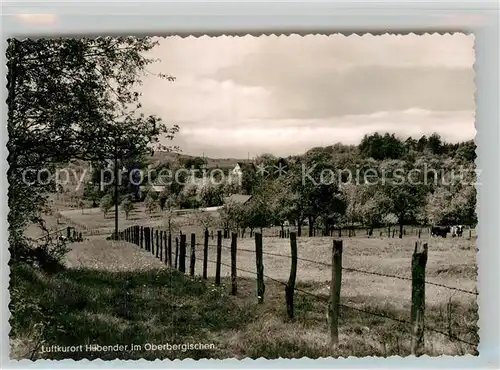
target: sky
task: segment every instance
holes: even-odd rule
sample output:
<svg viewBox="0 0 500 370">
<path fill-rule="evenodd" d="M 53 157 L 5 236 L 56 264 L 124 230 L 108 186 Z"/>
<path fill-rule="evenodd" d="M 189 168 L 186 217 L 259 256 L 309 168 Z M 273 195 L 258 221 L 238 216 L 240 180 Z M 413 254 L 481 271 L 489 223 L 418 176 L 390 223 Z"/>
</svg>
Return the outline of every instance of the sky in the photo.
<svg viewBox="0 0 500 370">
<path fill-rule="evenodd" d="M 474 92 L 474 35 L 455 34 L 362 36 L 354 35 L 265 36 L 180 38 L 173 37 L 159 39 L 160 45 L 150 54 L 161 61 L 147 68 L 153 73 L 160 72 L 176 76 L 174 84 L 148 75 L 141 87 L 145 113 L 160 115 L 166 123 L 179 124 L 180 131 L 172 143 L 179 146 L 185 154 L 219 157 L 245 158 L 267 153 L 283 156 L 302 153 L 313 147 L 331 145 L 337 143 L 358 144 L 364 135 L 378 131 L 394 133 L 404 139 L 409 136 L 418 137 L 438 132 L 446 141 L 454 142 L 472 139 L 476 134 L 474 122 L 475 109 Z M 57 24 L 58 18 L 55 14 L 16 14 L 18 22 L 48 26 Z"/>
<path fill-rule="evenodd" d="M 352 36 L 338 34 L 329 36 L 319 35 L 302 36 L 220 37 L 183 38 L 177 37 L 162 38 L 158 47 L 150 53 L 161 61 L 147 68 L 154 73 L 161 72 L 177 77 L 173 83 L 152 76 L 146 77 L 141 88 L 143 105 L 146 111 L 160 116 L 166 123 L 179 124 L 180 130 L 173 142 L 186 154 L 214 157 L 252 158 L 265 152 L 281 156 L 302 153 L 313 147 L 332 145 L 336 143 L 358 144 L 364 135 L 376 132 L 391 132 L 403 138 L 437 132 L 447 141 L 455 142 L 474 138 L 474 36 L 461 34 Z"/>
</svg>

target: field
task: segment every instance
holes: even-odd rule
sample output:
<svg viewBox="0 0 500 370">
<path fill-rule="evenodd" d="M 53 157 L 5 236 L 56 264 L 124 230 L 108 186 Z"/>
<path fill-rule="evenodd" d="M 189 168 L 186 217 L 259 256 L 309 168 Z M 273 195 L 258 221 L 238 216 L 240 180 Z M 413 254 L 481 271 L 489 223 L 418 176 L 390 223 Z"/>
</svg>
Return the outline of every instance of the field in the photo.
<svg viewBox="0 0 500 370">
<path fill-rule="evenodd" d="M 355 238 L 343 237 L 341 304 L 339 328 L 340 345 L 335 349 L 330 348 L 325 301 L 329 294 L 330 266 L 333 237 L 298 237 L 297 288 L 305 292 L 295 292 L 295 320 L 287 319 L 283 281 L 287 281 L 290 271 L 290 240 L 271 237 L 275 231 L 267 231 L 263 238 L 265 290 L 264 304 L 257 304 L 255 247 L 253 237 L 239 238 L 237 256 L 238 292 L 236 297 L 230 296 L 230 239 L 223 239 L 221 276 L 222 286 L 214 287 L 215 263 L 208 262 L 208 282 L 180 274 L 146 251 L 130 243 L 104 240 L 106 231 L 113 229 L 113 217 L 104 219 L 102 212 L 87 209 L 64 211 L 64 216 L 73 222 L 104 232 L 79 243 L 73 243 L 66 257 L 66 270 L 49 277 L 29 269 L 18 268 L 14 272 L 16 289 L 26 290 L 42 302 L 52 302 L 49 308 L 62 330 L 52 334 L 52 344 L 61 345 L 135 343 L 214 343 L 217 350 L 190 350 L 182 352 L 140 350 L 105 354 L 93 352 L 73 353 L 70 358 L 134 359 L 177 358 L 280 357 L 369 356 L 409 355 L 410 351 L 410 326 L 403 321 L 410 321 L 411 293 L 411 258 L 417 237 L 412 235 L 402 238 L 368 237 L 361 230 Z M 475 346 L 456 340 L 455 336 L 471 344 L 478 343 L 476 296 L 459 290 L 476 291 L 475 238 L 430 238 L 422 233 L 422 240 L 430 245 L 426 273 L 426 301 L 425 326 L 445 334 L 425 330 L 425 353 L 431 356 L 477 354 Z M 32 329 L 36 316 L 31 313 L 19 324 L 22 334 L 13 339 L 13 357 L 67 358 L 67 353 L 40 353 Z M 196 258 L 203 257 L 201 227 L 194 222 L 192 215 L 178 215 L 176 221 L 186 234 L 197 233 Z M 145 217 L 141 209 L 125 223 L 119 220 L 122 227 L 136 224 L 154 226 L 163 225 L 162 219 Z M 216 261 L 216 240 L 209 239 L 209 261 Z M 202 262 L 197 259 L 195 273 L 201 276 Z M 189 270 L 189 236 L 185 270 Z M 450 289 L 432 284 L 444 285 L 455 289 Z"/>
</svg>

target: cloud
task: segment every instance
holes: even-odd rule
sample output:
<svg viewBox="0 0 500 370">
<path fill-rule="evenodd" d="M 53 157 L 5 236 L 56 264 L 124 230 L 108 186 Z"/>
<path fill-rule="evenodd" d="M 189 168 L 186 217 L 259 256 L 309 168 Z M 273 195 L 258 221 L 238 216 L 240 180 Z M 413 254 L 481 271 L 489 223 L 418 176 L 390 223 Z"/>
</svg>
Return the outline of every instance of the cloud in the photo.
<svg viewBox="0 0 500 370">
<path fill-rule="evenodd" d="M 356 144 L 360 142 L 364 135 L 376 132 L 388 132 L 393 133 L 405 140 L 408 136 L 419 137 L 424 133 L 429 134 L 436 132 L 446 140 L 454 142 L 471 139 L 475 134 L 475 129 L 473 124 L 474 112 L 470 111 L 433 112 L 415 108 L 404 111 L 386 112 L 376 112 L 372 114 L 316 119 L 282 119 L 248 120 L 237 122 L 232 126 L 222 126 L 215 122 L 207 122 L 201 127 L 195 122 L 186 122 L 182 126 L 180 134 L 174 142 L 182 147 L 184 152 L 198 155 L 207 154 L 227 157 L 232 156 L 245 158 L 249 155 L 252 157 L 264 152 L 270 152 L 284 156 L 303 153 L 312 147 L 332 145 L 338 142 L 349 144 Z"/>
<path fill-rule="evenodd" d="M 249 152 L 273 152 L 283 155 L 305 151 L 312 146 L 332 144 L 336 142 L 357 143 L 367 132 L 386 131 L 415 136 L 437 132 L 450 141 L 464 140 L 474 137 L 474 37 L 461 34 L 443 35 L 412 35 L 360 36 L 310 36 L 216 37 L 188 38 L 172 37 L 160 40 L 160 45 L 151 54 L 162 61 L 148 67 L 154 73 L 162 72 L 176 76 L 177 80 L 173 83 L 152 77 L 146 78 L 142 87 L 144 109 L 160 116 L 166 121 L 179 124 L 182 129 L 175 142 L 187 153 L 223 156 L 247 156 Z"/>
<path fill-rule="evenodd" d="M 458 35 L 400 36 L 395 35 L 379 36 L 343 36 L 271 37 L 264 39 L 258 52 L 248 55 L 242 63 L 220 69 L 216 76 L 221 79 L 232 79 L 237 83 L 248 85 L 258 84 L 272 92 L 272 99 L 280 117 L 301 116 L 328 117 L 334 115 L 359 114 L 382 110 L 403 110 L 415 106 L 436 110 L 453 110 L 474 109 L 473 36 Z"/>
<path fill-rule="evenodd" d="M 16 19 L 21 21 L 25 23 L 38 24 L 54 24 L 57 20 L 57 16 L 54 14 L 31 14 L 28 13 L 24 14 L 17 14 L 13 15 Z"/>
</svg>

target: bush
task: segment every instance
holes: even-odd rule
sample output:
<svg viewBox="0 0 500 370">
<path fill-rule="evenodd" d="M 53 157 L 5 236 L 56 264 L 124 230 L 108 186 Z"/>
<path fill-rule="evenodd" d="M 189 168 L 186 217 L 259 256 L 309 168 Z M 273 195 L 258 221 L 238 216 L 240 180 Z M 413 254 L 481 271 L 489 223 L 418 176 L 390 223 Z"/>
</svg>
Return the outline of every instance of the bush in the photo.
<svg viewBox="0 0 500 370">
<path fill-rule="evenodd" d="M 100 207 L 104 214 L 104 216 L 105 218 L 107 214 L 114 204 L 112 196 L 110 194 L 106 194 L 101 200 L 100 205 Z"/>
<path fill-rule="evenodd" d="M 22 262 L 50 273 L 56 272 L 63 269 L 62 261 L 67 252 L 70 250 L 67 245 L 67 240 L 63 237 L 55 237 L 47 236 L 42 239 L 36 240 L 24 237 L 13 237 L 9 238 L 9 249 L 11 256 L 10 264 L 18 262 Z"/>
</svg>

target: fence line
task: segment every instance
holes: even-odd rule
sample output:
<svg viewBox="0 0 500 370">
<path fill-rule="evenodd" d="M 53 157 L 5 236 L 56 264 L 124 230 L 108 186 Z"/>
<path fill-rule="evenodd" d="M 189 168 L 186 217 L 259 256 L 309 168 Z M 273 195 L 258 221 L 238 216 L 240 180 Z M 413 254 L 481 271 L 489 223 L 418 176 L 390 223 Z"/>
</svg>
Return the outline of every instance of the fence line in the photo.
<svg viewBox="0 0 500 370">
<path fill-rule="evenodd" d="M 403 280 L 408 281 L 412 281 L 412 278 L 389 274 L 381 273 L 359 269 L 348 267 L 342 267 L 343 270 L 378 276 Z M 442 284 L 429 281 L 425 281 L 426 284 L 444 288 L 461 292 L 473 295 L 478 295 L 480 293 L 460 288 L 449 286 Z M 305 258 L 297 257 L 298 260 L 301 261 L 313 263 L 324 266 L 331 267 L 333 266 L 329 263 L 307 259 Z M 274 256 L 278 257 L 291 258 L 291 256 L 284 255 L 270 252 L 263 251 L 262 254 L 267 255 Z M 242 248 L 238 248 L 238 251 L 254 253 L 256 252 L 253 250 Z M 223 249 L 231 249 L 228 247 L 222 246 Z M 217 247 L 214 245 L 208 244 L 212 247 Z M 203 244 L 197 244 L 199 246 Z"/>
<path fill-rule="evenodd" d="M 374 316 L 387 319 L 404 324 L 411 325 L 410 321 L 401 319 L 375 312 L 369 311 L 343 304 L 340 304 L 341 307 Z M 476 344 L 467 341 L 448 333 L 426 326 L 425 327 L 426 330 L 432 331 L 450 338 L 472 346 L 476 346 Z M 293 289 L 296 291 L 315 298 L 323 303 L 328 304 L 329 297 L 322 296 L 296 287 Z M 268 279 L 286 287 L 287 283 L 278 279 L 269 276 L 265 274 L 263 276 Z M 237 268 L 238 271 L 254 274 L 257 272 L 241 268 Z M 220 265 L 231 268 L 231 265 L 226 263 L 221 262 Z M 217 264 L 217 262 L 209 259 L 207 261 L 210 263 Z M 200 258 L 196 258 L 196 260 L 202 261 L 204 260 Z"/>
<path fill-rule="evenodd" d="M 412 279 L 404 277 L 342 267 L 342 240 L 334 240 L 332 252 L 332 264 L 300 258 L 296 254 L 296 233 L 292 233 L 290 239 L 293 257 L 262 251 L 261 233 L 255 233 L 256 250 L 242 249 L 237 249 L 237 233 L 232 233 L 231 238 L 231 247 L 222 246 L 222 233 L 218 230 L 217 241 L 217 261 L 209 260 L 207 251 L 209 234 L 206 229 L 204 244 L 196 243 L 196 237 L 194 233 L 191 234 L 191 252 L 188 257 L 186 253 L 186 235 L 180 232 L 180 241 L 179 270 L 185 274 L 185 259 L 190 257 L 190 275 L 194 276 L 195 260 L 203 261 L 203 279 L 207 279 L 206 274 L 206 266 L 208 262 L 216 264 L 218 274 L 216 274 L 216 285 L 220 285 L 220 266 L 225 266 L 231 269 L 232 296 L 237 294 L 237 271 L 249 273 L 253 276 L 257 274 L 258 288 L 258 301 L 262 304 L 264 287 L 260 285 L 259 276 L 275 282 L 285 286 L 287 310 L 289 317 L 293 318 L 293 292 L 297 291 L 314 297 L 318 300 L 329 304 L 329 313 L 327 317 L 330 322 L 330 331 L 333 346 L 338 343 L 338 306 L 402 323 L 411 325 L 411 353 L 419 356 L 423 347 L 423 334 L 425 330 L 441 334 L 449 338 L 473 346 L 477 345 L 451 334 L 424 325 L 425 285 L 429 284 L 477 295 L 478 293 L 425 281 L 425 268 L 427 260 L 427 243 L 416 242 L 415 249 L 412 258 Z M 341 282 L 341 272 L 343 270 L 352 271 L 387 277 L 400 279 L 412 282 L 412 299 L 411 322 L 386 315 L 342 304 L 339 302 Z M 263 274 L 262 259 L 259 266 L 259 253 L 305 261 L 332 267 L 332 278 L 329 298 L 295 287 L 296 264 L 292 263 L 292 267 L 288 283 Z M 153 235 L 153 228 L 133 226 L 119 233 L 118 238 L 135 244 L 143 248 L 142 241 L 142 234 L 146 235 L 144 249 L 155 255 L 155 243 L 156 245 L 156 257 L 161 259 L 163 248 L 163 243 L 158 243 L 158 230 L 156 230 L 156 244 Z M 257 253 L 257 271 L 252 271 L 236 267 L 236 250 Z M 221 248 L 231 249 L 231 264 L 223 263 L 221 259 Z M 196 257 L 194 248 L 203 244 L 204 249 L 203 258 Z M 172 259 L 171 251 L 167 257 L 166 244 L 165 246 L 165 264 Z M 157 248 L 162 248 L 159 256 Z"/>
<path fill-rule="evenodd" d="M 66 239 L 70 241 L 83 241 L 83 237 L 82 232 L 77 232 L 75 227 L 69 226 L 68 226 L 50 232 L 40 237 L 31 240 L 37 241 L 48 238 L 51 236 L 61 234 L 62 231 L 66 230 Z M 62 235 L 59 236 L 62 237 Z"/>
</svg>

